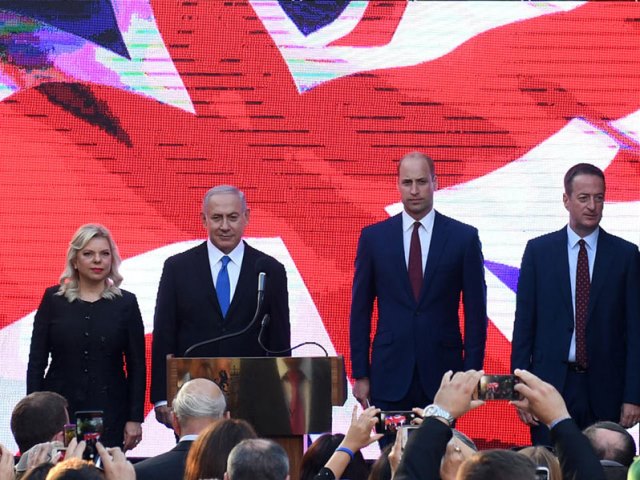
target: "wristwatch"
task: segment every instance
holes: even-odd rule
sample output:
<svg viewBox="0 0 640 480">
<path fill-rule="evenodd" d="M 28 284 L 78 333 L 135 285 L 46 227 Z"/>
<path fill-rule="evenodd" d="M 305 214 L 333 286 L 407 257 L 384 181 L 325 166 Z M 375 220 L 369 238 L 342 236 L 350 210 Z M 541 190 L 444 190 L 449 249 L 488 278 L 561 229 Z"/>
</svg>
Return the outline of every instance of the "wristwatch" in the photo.
<svg viewBox="0 0 640 480">
<path fill-rule="evenodd" d="M 424 417 L 438 417 L 442 418 L 447 421 L 450 427 L 455 419 L 450 413 L 441 407 L 435 404 L 431 404 L 424 408 Z"/>
</svg>

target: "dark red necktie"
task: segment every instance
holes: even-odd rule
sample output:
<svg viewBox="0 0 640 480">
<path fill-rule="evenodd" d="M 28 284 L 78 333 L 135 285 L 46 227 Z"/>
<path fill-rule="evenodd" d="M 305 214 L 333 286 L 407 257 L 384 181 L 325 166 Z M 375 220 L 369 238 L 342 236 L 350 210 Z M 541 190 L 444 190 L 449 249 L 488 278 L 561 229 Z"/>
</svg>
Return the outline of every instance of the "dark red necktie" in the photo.
<svg viewBox="0 0 640 480">
<path fill-rule="evenodd" d="M 589 300 L 590 282 L 588 256 L 584 241 L 582 238 L 579 242 L 580 247 L 578 255 L 576 278 L 576 296 L 575 300 L 576 310 L 575 323 L 576 321 L 576 363 L 585 369 L 587 365 L 586 325 Z"/>
<path fill-rule="evenodd" d="M 420 245 L 419 231 L 420 223 L 416 221 L 413 226 L 413 230 L 411 238 L 409 255 L 408 270 L 410 281 L 415 299 L 418 300 L 419 298 L 423 280 L 421 243 Z"/>
<path fill-rule="evenodd" d="M 296 434 L 305 433 L 305 414 L 303 388 L 304 375 L 299 369 L 292 369 L 287 372 L 287 378 L 289 382 L 291 390 L 290 409 L 290 424 L 292 433 Z"/>
</svg>

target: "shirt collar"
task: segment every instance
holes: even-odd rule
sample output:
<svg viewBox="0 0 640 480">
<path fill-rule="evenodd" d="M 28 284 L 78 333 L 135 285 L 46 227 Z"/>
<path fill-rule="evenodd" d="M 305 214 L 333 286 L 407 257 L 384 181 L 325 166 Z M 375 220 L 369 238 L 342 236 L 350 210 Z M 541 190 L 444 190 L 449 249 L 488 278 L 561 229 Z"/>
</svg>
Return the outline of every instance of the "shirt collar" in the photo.
<svg viewBox="0 0 640 480">
<path fill-rule="evenodd" d="M 187 434 L 179 438 L 179 440 L 180 442 L 185 441 L 195 441 L 198 437 L 198 435 L 196 434 Z"/>
<path fill-rule="evenodd" d="M 412 228 L 415 222 L 420 223 L 427 232 L 432 232 L 433 228 L 435 216 L 435 210 L 432 208 L 429 213 L 419 220 L 416 220 L 409 215 L 404 209 L 402 212 L 402 227 L 404 232 Z"/>
<path fill-rule="evenodd" d="M 245 246 L 244 241 L 240 241 L 240 242 L 229 254 L 225 254 L 214 245 L 213 244 L 210 239 L 207 239 L 207 244 L 208 254 L 212 265 L 214 265 L 220 261 L 222 257 L 226 255 L 230 257 L 231 261 L 236 265 L 241 266 Z"/>
<path fill-rule="evenodd" d="M 574 248 L 578 244 L 579 240 L 584 239 L 588 247 L 592 251 L 596 249 L 599 233 L 599 226 L 590 234 L 583 238 L 573 231 L 569 225 L 567 225 L 568 244 L 570 248 Z"/>
</svg>

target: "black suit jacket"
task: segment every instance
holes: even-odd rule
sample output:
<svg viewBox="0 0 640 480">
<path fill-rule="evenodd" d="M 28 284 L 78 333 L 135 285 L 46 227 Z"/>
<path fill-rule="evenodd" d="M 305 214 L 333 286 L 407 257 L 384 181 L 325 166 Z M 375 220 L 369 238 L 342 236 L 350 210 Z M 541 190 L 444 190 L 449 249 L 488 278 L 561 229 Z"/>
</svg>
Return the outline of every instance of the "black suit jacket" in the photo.
<svg viewBox="0 0 640 480">
<path fill-rule="evenodd" d="M 483 368 L 487 324 L 484 267 L 478 231 L 474 228 L 436 212 L 420 298 L 416 301 L 410 285 L 403 244 L 402 218 L 401 214 L 363 229 L 360 237 L 355 265 L 350 322 L 351 355 L 354 378 L 370 377 L 371 383 L 371 396 L 373 400 L 398 401 L 405 395 L 411 383 L 415 365 L 425 394 L 433 398 L 440 384 L 444 372 Z M 372 348 L 370 338 L 373 306 L 376 299 L 379 317 Z M 461 296 L 464 302 L 465 328 L 464 341 L 460 330 L 459 309 Z"/>
<path fill-rule="evenodd" d="M 452 436 L 451 428 L 433 417 L 425 419 L 420 428 L 409 438 L 395 477 L 396 480 L 438 480 L 441 461 L 446 449 L 446 445 Z M 563 478 L 567 479 L 590 480 L 604 480 L 604 472 L 588 440 L 580 431 L 572 419 L 567 419 L 557 424 L 551 431 L 551 435 L 562 469 Z"/>
<path fill-rule="evenodd" d="M 188 453 L 193 441 L 180 441 L 172 450 L 156 456 L 134 464 L 137 480 L 183 480 L 186 461 Z"/>
<path fill-rule="evenodd" d="M 640 257 L 637 246 L 600 229 L 591 284 L 586 331 L 587 341 L 589 398 L 591 407 L 599 420 L 619 421 L 621 403 L 640 404 Z M 518 286 L 511 359 L 513 368 L 526 369 L 553 385 L 562 393 L 567 372 L 567 361 L 574 324 L 567 246 L 567 229 L 563 229 L 532 240 L 528 243 L 523 256 Z"/>
<path fill-rule="evenodd" d="M 206 242 L 166 260 L 159 285 L 155 312 L 152 351 L 152 370 L 151 403 L 166 400 L 166 355 L 183 356 L 186 349 L 199 342 L 242 330 L 253 318 L 257 304 L 257 280 L 256 263 L 260 260 L 267 273 L 263 307 L 260 316 L 270 313 L 271 321 L 263 338 L 265 345 L 272 350 L 285 350 L 290 348 L 290 330 L 287 279 L 284 266 L 276 260 L 246 244 L 238 283 L 227 314 L 227 319 L 223 318 L 211 275 Z M 261 321 L 257 321 L 251 329 L 242 335 L 197 349 L 189 355 L 195 357 L 257 357 L 266 355 L 257 340 Z"/>
<path fill-rule="evenodd" d="M 70 303 L 65 297 L 56 295 L 59 286 L 47 288 L 35 317 L 27 373 L 27 393 L 44 390 L 57 392 L 67 398 L 71 419 L 77 410 L 104 410 L 104 433 L 101 441 L 110 446 L 122 445 L 124 424 L 128 421 L 142 422 L 144 418 L 144 400 L 146 380 L 144 328 L 136 297 L 123 289 L 122 295 L 112 300 L 102 299 L 92 303 L 79 300 Z M 51 363 L 45 377 L 45 370 L 51 353 Z M 124 364 L 126 358 L 126 375 Z"/>
</svg>

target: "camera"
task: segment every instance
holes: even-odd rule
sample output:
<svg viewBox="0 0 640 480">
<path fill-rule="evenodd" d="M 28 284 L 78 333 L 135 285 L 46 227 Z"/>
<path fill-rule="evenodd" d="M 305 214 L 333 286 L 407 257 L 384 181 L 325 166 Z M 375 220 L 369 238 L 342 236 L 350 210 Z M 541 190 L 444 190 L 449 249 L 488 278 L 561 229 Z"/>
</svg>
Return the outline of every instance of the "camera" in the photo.
<svg viewBox="0 0 640 480">
<path fill-rule="evenodd" d="M 536 469 L 536 480 L 548 480 L 549 478 L 549 470 L 547 467 L 541 466 L 537 466 Z"/>
<path fill-rule="evenodd" d="M 104 429 L 103 416 L 103 411 L 96 410 L 94 411 L 78 411 L 75 413 L 76 419 L 76 437 L 79 442 L 83 440 L 87 443 L 82 459 L 91 461 L 95 463 L 98 457 L 96 446 L 96 442 L 99 441 Z"/>
<path fill-rule="evenodd" d="M 381 411 L 378 415 L 378 421 L 375 427 L 377 433 L 392 434 L 397 433 L 399 428 L 404 426 L 411 425 L 412 421 L 417 417 L 416 413 L 412 411 Z"/>
<path fill-rule="evenodd" d="M 480 400 L 520 400 L 521 398 L 520 394 L 514 390 L 514 386 L 519 383 L 518 377 L 511 375 L 483 375 L 480 380 L 477 389 L 477 398 Z"/>
</svg>

